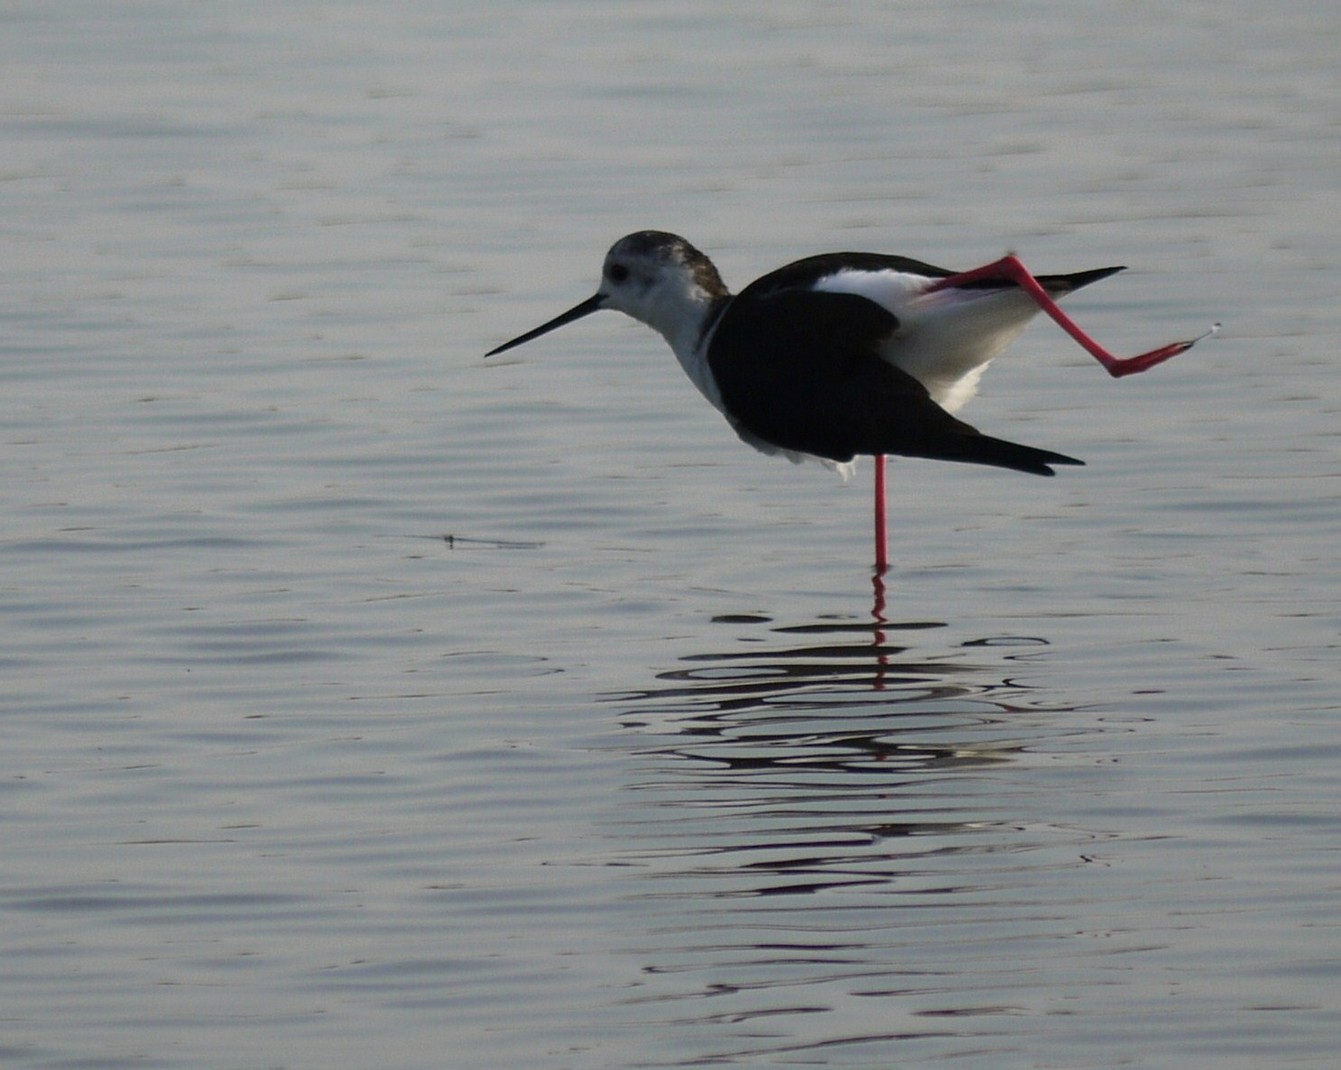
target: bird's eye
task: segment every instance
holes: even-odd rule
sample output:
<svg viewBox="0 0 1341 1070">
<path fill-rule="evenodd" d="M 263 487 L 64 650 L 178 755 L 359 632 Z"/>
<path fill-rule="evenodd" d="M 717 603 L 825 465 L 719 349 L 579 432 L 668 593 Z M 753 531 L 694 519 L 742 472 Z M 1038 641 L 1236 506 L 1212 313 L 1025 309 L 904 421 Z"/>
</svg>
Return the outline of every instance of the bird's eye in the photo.
<svg viewBox="0 0 1341 1070">
<path fill-rule="evenodd" d="M 617 284 L 621 284 L 627 281 L 629 274 L 628 268 L 623 265 L 617 264 L 613 264 L 606 270 L 606 275 L 609 280 Z"/>
</svg>

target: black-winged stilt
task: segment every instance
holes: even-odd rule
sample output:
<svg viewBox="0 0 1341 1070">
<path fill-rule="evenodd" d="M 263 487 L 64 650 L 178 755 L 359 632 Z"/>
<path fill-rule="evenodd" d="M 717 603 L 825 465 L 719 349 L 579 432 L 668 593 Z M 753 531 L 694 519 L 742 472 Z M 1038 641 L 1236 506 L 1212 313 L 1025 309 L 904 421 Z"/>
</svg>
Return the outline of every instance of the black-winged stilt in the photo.
<svg viewBox="0 0 1341 1070">
<path fill-rule="evenodd" d="M 607 253 L 597 294 L 548 322 L 486 353 L 496 355 L 603 308 L 624 312 L 663 334 L 690 379 L 750 446 L 797 461 L 816 458 L 849 478 L 859 453 L 876 457 L 876 570 L 888 569 L 884 458 L 888 454 L 978 463 L 1051 477 L 1052 465 L 1084 463 L 1065 455 L 984 435 L 952 415 L 973 396 L 983 371 L 1041 308 L 1116 377 L 1143 371 L 1189 349 L 1200 338 L 1168 345 L 1131 358 L 1117 358 L 1097 343 L 1057 306 L 1056 298 L 1124 269 L 1111 267 L 1063 275 L 1033 276 L 1017 257 L 1009 256 L 969 272 L 957 273 L 901 256 L 849 252 L 814 255 L 773 271 L 732 296 L 709 258 L 676 234 L 648 230 L 622 237 Z"/>
</svg>

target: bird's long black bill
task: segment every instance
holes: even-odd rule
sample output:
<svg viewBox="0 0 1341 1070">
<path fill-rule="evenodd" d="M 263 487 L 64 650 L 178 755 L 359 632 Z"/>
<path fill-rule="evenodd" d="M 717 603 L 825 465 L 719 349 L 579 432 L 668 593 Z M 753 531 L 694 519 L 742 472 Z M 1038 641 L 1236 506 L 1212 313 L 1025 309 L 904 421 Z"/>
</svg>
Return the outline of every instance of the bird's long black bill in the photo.
<svg viewBox="0 0 1341 1070">
<path fill-rule="evenodd" d="M 532 330 L 499 346 L 485 354 L 485 358 L 493 356 L 518 346 L 601 309 L 604 303 L 604 296 L 598 293 L 551 320 Z"/>
</svg>

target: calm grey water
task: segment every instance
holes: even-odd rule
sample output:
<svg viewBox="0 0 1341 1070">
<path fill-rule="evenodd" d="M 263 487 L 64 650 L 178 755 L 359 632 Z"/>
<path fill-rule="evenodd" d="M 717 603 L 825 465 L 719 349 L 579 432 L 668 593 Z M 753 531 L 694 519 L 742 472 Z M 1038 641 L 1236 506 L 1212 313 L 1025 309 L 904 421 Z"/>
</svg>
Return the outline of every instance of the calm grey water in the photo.
<svg viewBox="0 0 1341 1070">
<path fill-rule="evenodd" d="M 1 433 L 0 1059 L 15 1067 L 554 1068 L 736 1067 L 1246 1068 L 1334 1066 L 1341 1022 L 1341 498 L 1337 12 L 1334 3 L 1029 4 L 181 3 L 40 0 L 0 11 Z M 995 365 L 967 416 L 987 430 L 1086 459 L 1053 481 L 918 461 L 893 464 L 895 568 L 882 594 L 869 576 L 869 486 L 752 453 L 696 395 L 658 339 L 630 321 L 600 316 L 487 365 L 479 354 L 588 295 L 609 242 L 649 225 L 686 233 L 738 284 L 793 257 L 833 248 L 880 249 L 966 268 L 1015 248 L 1041 271 L 1132 265 L 1070 306 L 1100 338 L 1129 353 L 1225 322 L 1223 335 L 1151 374 L 1116 383 L 1045 322 Z"/>
</svg>

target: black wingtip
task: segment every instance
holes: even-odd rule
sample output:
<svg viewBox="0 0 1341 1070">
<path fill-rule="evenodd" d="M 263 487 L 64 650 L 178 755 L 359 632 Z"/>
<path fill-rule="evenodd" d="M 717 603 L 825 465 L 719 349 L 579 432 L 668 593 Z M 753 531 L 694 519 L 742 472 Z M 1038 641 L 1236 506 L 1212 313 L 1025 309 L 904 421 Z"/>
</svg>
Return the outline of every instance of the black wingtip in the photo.
<svg viewBox="0 0 1341 1070">
<path fill-rule="evenodd" d="M 1043 451 L 1046 455 L 1045 460 L 1045 464 L 1049 466 L 1054 465 L 1075 466 L 1085 467 L 1085 462 L 1079 459 L 1050 451 Z M 1050 476 L 1055 475 L 1055 472 L 1049 467 L 1047 474 Z"/>
<path fill-rule="evenodd" d="M 1128 269 L 1123 265 L 1119 265 L 1062 275 L 1040 277 L 1039 281 L 1050 291 L 1058 293 L 1069 293 Z"/>
<path fill-rule="evenodd" d="M 981 434 L 965 437 L 960 440 L 958 455 L 947 453 L 944 458 L 1006 468 L 1026 473 L 1049 477 L 1054 476 L 1053 465 L 1084 466 L 1084 461 L 1056 452 L 1023 445 Z"/>
</svg>

